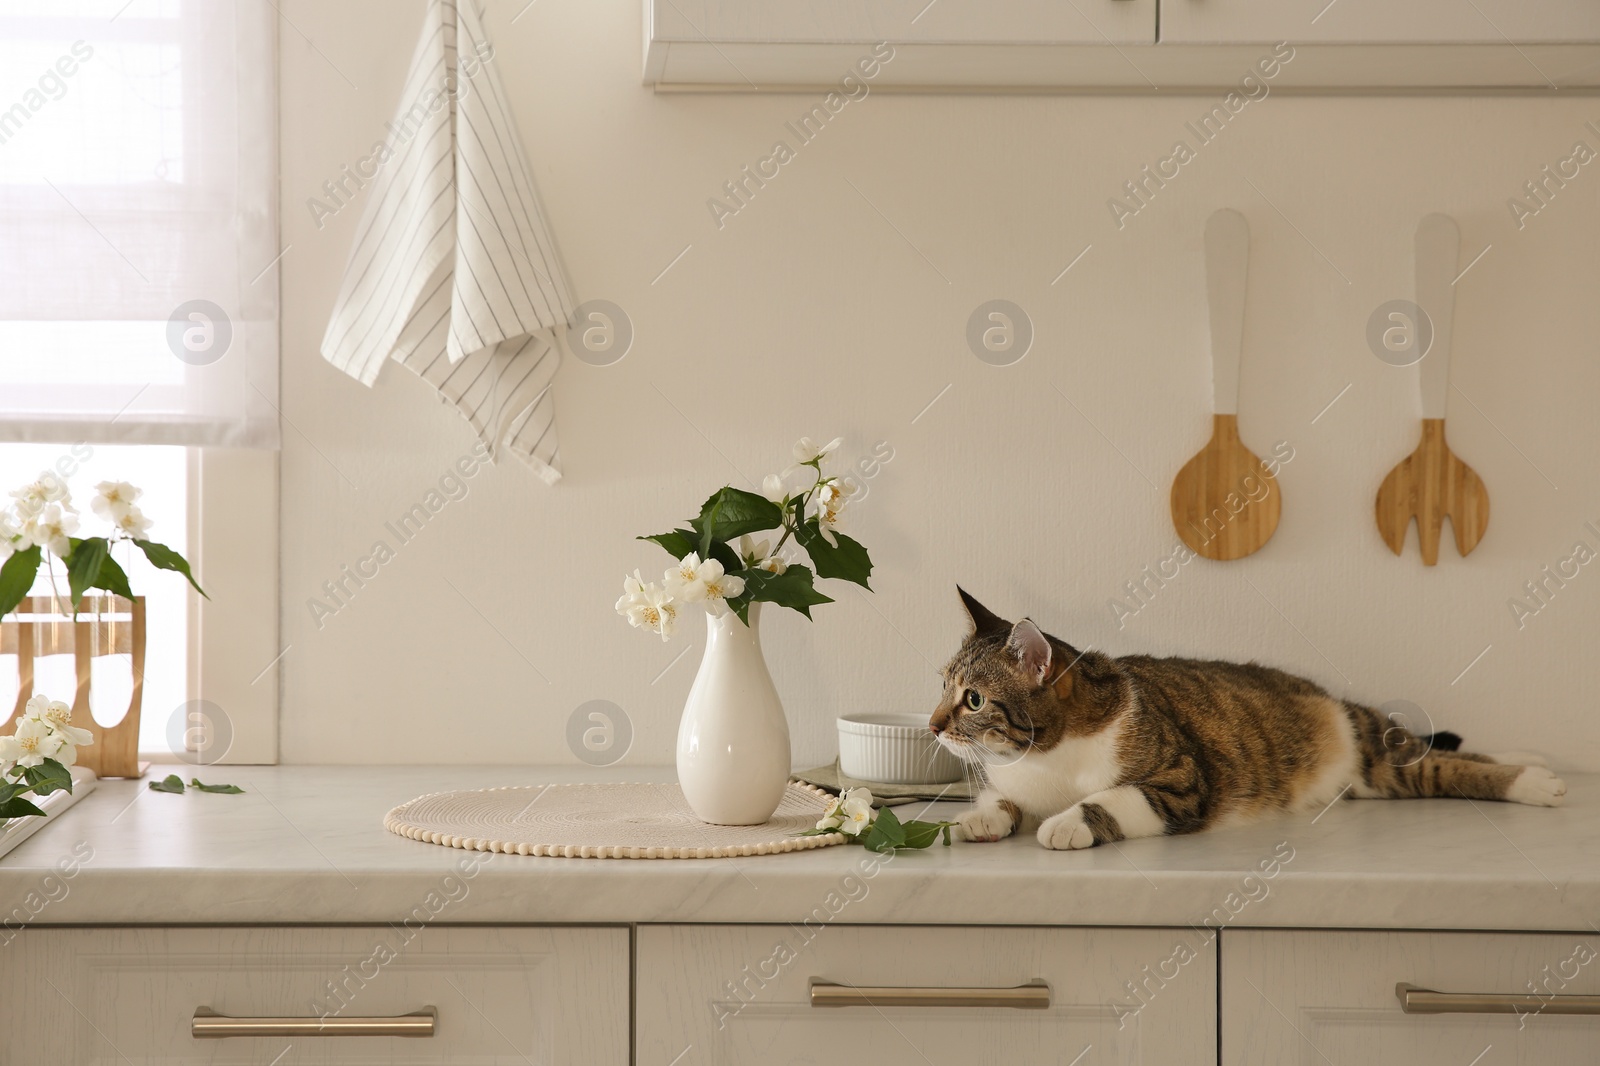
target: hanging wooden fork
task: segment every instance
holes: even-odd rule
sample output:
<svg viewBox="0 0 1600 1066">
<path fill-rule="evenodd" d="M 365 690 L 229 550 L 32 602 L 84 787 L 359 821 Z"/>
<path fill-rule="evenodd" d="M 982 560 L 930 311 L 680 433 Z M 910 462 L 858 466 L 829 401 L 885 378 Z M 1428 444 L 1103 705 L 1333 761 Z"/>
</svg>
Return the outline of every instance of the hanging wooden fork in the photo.
<svg viewBox="0 0 1600 1066">
<path fill-rule="evenodd" d="M 1376 521 L 1383 539 L 1397 556 L 1402 553 L 1407 531 L 1414 517 L 1417 523 L 1419 544 L 1425 565 L 1436 565 L 1443 519 L 1449 517 L 1458 551 L 1464 557 L 1476 548 L 1488 527 L 1489 503 L 1486 488 L 1477 474 L 1451 452 L 1446 442 L 1444 422 L 1448 397 L 1454 297 L 1453 282 L 1459 254 L 1459 231 L 1453 219 L 1439 213 L 1424 217 L 1416 232 L 1415 300 L 1432 322 L 1432 342 L 1420 364 L 1420 379 L 1423 413 L 1421 439 L 1415 451 L 1387 474 L 1376 496 Z"/>
</svg>

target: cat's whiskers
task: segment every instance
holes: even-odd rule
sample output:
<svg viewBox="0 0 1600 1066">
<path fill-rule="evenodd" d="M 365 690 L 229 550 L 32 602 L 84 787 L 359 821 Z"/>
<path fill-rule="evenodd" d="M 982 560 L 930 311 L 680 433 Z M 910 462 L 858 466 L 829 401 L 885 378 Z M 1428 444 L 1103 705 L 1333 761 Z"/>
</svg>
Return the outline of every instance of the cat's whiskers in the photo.
<svg viewBox="0 0 1600 1066">
<path fill-rule="evenodd" d="M 989 776 L 981 763 L 977 762 L 963 762 L 967 771 L 969 779 L 979 791 L 989 786 Z"/>
</svg>

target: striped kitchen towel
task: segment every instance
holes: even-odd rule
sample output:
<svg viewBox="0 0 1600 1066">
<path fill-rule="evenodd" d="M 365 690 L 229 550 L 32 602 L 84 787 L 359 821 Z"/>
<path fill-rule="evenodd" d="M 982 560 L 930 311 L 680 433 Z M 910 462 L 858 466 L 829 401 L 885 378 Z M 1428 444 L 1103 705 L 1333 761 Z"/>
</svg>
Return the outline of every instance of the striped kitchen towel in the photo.
<svg viewBox="0 0 1600 1066">
<path fill-rule="evenodd" d="M 502 443 L 549 484 L 561 477 L 551 390 L 563 332 L 573 313 L 572 301 L 494 63 L 494 51 L 471 0 L 431 0 L 395 121 L 356 169 L 372 186 L 321 351 L 326 360 L 370 387 L 389 357 L 417 373 L 463 414 L 494 455 Z"/>
</svg>

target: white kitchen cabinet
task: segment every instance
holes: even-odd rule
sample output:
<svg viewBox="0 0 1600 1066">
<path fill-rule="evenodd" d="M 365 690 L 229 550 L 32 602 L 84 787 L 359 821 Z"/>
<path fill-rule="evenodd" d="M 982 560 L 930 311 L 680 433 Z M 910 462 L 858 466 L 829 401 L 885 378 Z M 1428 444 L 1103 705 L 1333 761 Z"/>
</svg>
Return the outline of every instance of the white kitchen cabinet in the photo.
<svg viewBox="0 0 1600 1066">
<path fill-rule="evenodd" d="M 703 1066 L 864 1063 L 880 1066 L 969 1066 L 973 1063 L 1040 1064 L 1161 1064 L 1165 1066 L 1211 1066 L 1216 1056 L 1216 955 L 1193 930 L 819 925 L 802 926 L 640 926 L 637 933 L 637 1062 L 665 1065 L 679 1061 Z M 826 1006 L 816 1000 L 855 996 L 858 989 L 870 1005 Z M 1033 1008 L 993 1005 L 996 996 L 1036 1003 Z"/>
<path fill-rule="evenodd" d="M 1076 0 L 1071 4 L 1052 0 L 986 0 L 981 4 L 958 0 L 881 0 L 869 4 L 854 0 L 647 0 L 654 31 L 664 41 L 742 43 L 780 41 L 831 44 L 868 43 L 883 40 L 921 44 L 1152 44 L 1156 38 L 1156 0 Z"/>
<path fill-rule="evenodd" d="M 1600 86 L 1600 3 L 1590 0 L 1135 0 L 875 0 L 643 0 L 643 81 L 658 91 L 832 91 L 835 99 L 817 103 L 835 114 L 870 91 L 1187 92 L 1235 89 L 1275 47 L 1293 51 L 1273 88 L 1296 92 L 1545 90 Z"/>
<path fill-rule="evenodd" d="M 1298 44 L 1481 44 L 1486 45 L 1600 42 L 1600 5 L 1588 0 L 1411 0 L 1404 3 L 1382 0 L 1160 0 L 1160 41 L 1166 44 L 1268 43 L 1283 40 Z"/>
<path fill-rule="evenodd" d="M 1600 1062 L 1600 1016 L 1557 1014 L 1558 1008 L 1585 1007 L 1584 1001 L 1552 997 L 1600 996 L 1600 934 L 1570 934 L 1229 930 L 1222 937 L 1222 1063 L 1226 1066 L 1254 1066 L 1261 1063 L 1392 1063 L 1515 1066 L 1550 1066 Z M 1454 1011 L 1501 1007 L 1509 996 L 1531 997 L 1515 1002 L 1523 1013 L 1406 1013 L 1395 990 L 1399 983 L 1453 996 L 1442 1002 Z"/>
<path fill-rule="evenodd" d="M 24 929 L 7 947 L 1 987 L 0 1062 L 110 1066 L 188 1064 L 438 1064 L 485 1066 L 572 1063 L 624 1066 L 629 1060 L 629 934 L 626 928 L 587 928 L 346 926 L 330 927 Z M 198 1011 L 203 1023 L 266 1018 L 328 1020 L 317 1034 L 196 1038 L 191 1032 Z M 369 1018 L 426 1024 L 430 1007 L 434 1014 L 432 1036 L 335 1036 L 338 1025 Z"/>
<path fill-rule="evenodd" d="M 1119 47 L 1155 44 L 1157 0 L 985 0 L 982 4 L 951 0 L 705 0 L 644 0 L 645 44 L 644 81 L 658 87 L 724 87 L 744 92 L 798 85 L 837 85 L 848 76 L 870 88 L 886 85 L 992 85 L 1014 76 L 1043 83 L 1064 75 L 1089 83 L 1130 73 Z"/>
</svg>

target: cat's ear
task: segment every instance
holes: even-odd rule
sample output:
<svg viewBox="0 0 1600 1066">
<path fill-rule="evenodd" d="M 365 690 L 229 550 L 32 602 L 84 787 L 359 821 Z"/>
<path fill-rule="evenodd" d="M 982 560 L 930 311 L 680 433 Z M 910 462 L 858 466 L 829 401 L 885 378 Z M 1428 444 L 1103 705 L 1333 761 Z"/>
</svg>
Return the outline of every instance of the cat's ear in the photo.
<svg viewBox="0 0 1600 1066">
<path fill-rule="evenodd" d="M 1052 647 L 1040 629 L 1031 620 L 1023 619 L 1012 628 L 1006 647 L 1016 658 L 1023 672 L 1036 684 L 1042 684 L 1049 671 L 1052 659 Z"/>
<path fill-rule="evenodd" d="M 958 585 L 957 591 L 968 614 L 971 625 L 969 635 L 1002 632 L 1010 629 L 1012 624 L 991 612 Z"/>
</svg>

